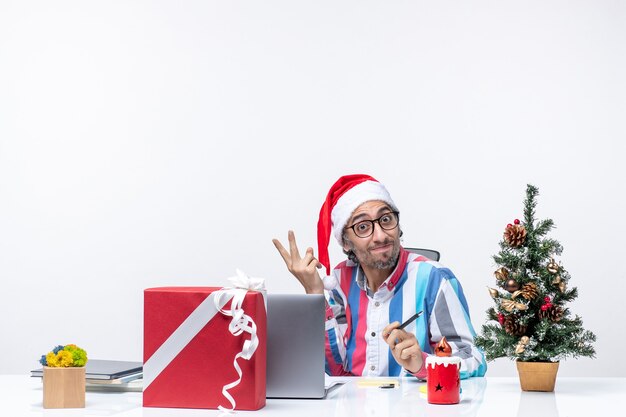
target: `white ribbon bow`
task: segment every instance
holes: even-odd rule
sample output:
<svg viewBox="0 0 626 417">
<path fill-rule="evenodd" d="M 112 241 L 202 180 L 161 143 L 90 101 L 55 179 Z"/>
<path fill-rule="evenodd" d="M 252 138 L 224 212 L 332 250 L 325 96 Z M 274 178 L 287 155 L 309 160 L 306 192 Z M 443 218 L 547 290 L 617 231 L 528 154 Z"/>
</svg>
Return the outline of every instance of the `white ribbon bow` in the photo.
<svg viewBox="0 0 626 417">
<path fill-rule="evenodd" d="M 261 291 L 265 291 L 264 279 L 259 278 L 249 277 L 237 268 L 237 276 L 227 278 L 233 284 L 234 288 L 226 288 L 215 292 L 215 305 L 218 311 L 227 316 L 233 317 L 229 325 L 229 330 L 233 336 L 238 336 L 245 332 L 250 334 L 250 339 L 245 341 L 242 349 L 234 358 L 233 365 L 238 375 L 238 379 L 223 386 L 222 393 L 229 401 L 231 405 L 230 409 L 220 406 L 217 408 L 221 411 L 234 411 L 236 403 L 232 396 L 228 391 L 238 385 L 242 379 L 242 371 L 237 361 L 240 358 L 248 360 L 252 357 L 258 346 L 259 340 L 256 333 L 257 327 L 252 318 L 245 313 L 242 307 L 245 296 L 248 290 Z M 232 298 L 231 305 L 229 310 L 222 308 L 225 303 L 221 301 L 222 297 Z"/>
<path fill-rule="evenodd" d="M 242 271 L 236 268 L 237 275 L 229 278 L 228 279 L 232 284 L 233 287 L 242 289 L 258 291 L 265 291 L 265 281 L 261 278 L 251 277 L 246 274 Z"/>
</svg>

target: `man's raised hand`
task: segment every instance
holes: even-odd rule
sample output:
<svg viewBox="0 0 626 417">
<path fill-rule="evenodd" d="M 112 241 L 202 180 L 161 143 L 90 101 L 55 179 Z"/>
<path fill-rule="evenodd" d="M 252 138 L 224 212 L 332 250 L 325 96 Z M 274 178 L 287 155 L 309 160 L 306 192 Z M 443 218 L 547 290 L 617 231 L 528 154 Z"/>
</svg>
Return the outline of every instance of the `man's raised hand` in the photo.
<svg viewBox="0 0 626 417">
<path fill-rule="evenodd" d="M 304 257 L 301 257 L 296 243 L 294 232 L 290 230 L 288 233 L 289 251 L 287 251 L 277 238 L 272 241 L 283 259 L 288 269 L 299 281 L 303 286 L 307 294 L 323 294 L 324 289 L 322 281 L 317 271 L 322 266 L 314 255 L 313 248 L 309 247 L 306 251 Z"/>
</svg>

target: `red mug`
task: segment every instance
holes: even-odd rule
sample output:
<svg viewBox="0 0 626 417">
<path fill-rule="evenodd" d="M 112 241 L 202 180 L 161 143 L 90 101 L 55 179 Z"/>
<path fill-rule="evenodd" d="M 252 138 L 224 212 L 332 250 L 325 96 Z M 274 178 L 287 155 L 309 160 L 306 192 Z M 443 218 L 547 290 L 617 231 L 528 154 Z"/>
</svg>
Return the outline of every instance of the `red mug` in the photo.
<svg viewBox="0 0 626 417">
<path fill-rule="evenodd" d="M 430 356 L 426 358 L 427 374 L 427 399 L 430 404 L 456 404 L 460 402 L 460 369 L 461 361 L 459 357 L 442 357 Z"/>
</svg>

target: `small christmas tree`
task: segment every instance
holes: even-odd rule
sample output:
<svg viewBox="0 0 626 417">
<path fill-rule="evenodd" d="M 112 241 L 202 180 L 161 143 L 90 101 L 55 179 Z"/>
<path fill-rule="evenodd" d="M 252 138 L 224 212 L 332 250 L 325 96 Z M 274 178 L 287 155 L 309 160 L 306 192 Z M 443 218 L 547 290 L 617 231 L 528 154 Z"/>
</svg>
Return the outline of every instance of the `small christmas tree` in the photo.
<svg viewBox="0 0 626 417">
<path fill-rule="evenodd" d="M 498 288 L 488 288 L 496 305 L 487 310 L 488 322 L 482 326 L 482 335 L 476 336 L 476 345 L 484 349 L 488 361 L 503 357 L 529 362 L 557 362 L 569 356 L 577 357 L 581 356 L 594 357 L 595 351 L 592 344 L 597 337 L 590 331 L 584 330 L 580 316 L 572 317 L 566 304 L 578 297 L 577 287 L 569 287 L 570 275 L 554 258 L 562 253 L 562 245 L 556 240 L 545 236 L 554 226 L 553 220 L 548 219 L 535 222 L 535 211 L 538 188 L 528 184 L 524 204 L 524 222 L 517 220 L 506 226 L 499 253 L 493 257 L 498 267 L 494 274 Z"/>
</svg>

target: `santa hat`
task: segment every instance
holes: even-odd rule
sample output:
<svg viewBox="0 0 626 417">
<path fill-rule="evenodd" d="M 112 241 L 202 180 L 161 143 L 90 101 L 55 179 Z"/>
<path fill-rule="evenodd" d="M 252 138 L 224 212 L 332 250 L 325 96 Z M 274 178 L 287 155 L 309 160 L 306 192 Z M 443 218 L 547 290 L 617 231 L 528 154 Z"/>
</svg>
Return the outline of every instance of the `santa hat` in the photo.
<svg viewBox="0 0 626 417">
<path fill-rule="evenodd" d="M 326 273 L 330 275 L 330 263 L 328 249 L 332 227 L 335 237 L 340 245 L 344 245 L 342 239 L 344 229 L 354 210 L 364 203 L 369 201 L 380 200 L 390 205 L 393 210 L 397 209 L 389 193 L 383 185 L 371 176 L 361 174 L 345 175 L 338 179 L 330 189 L 324 203 L 321 207 L 318 224 L 318 258 L 320 263 L 326 267 Z"/>
</svg>

